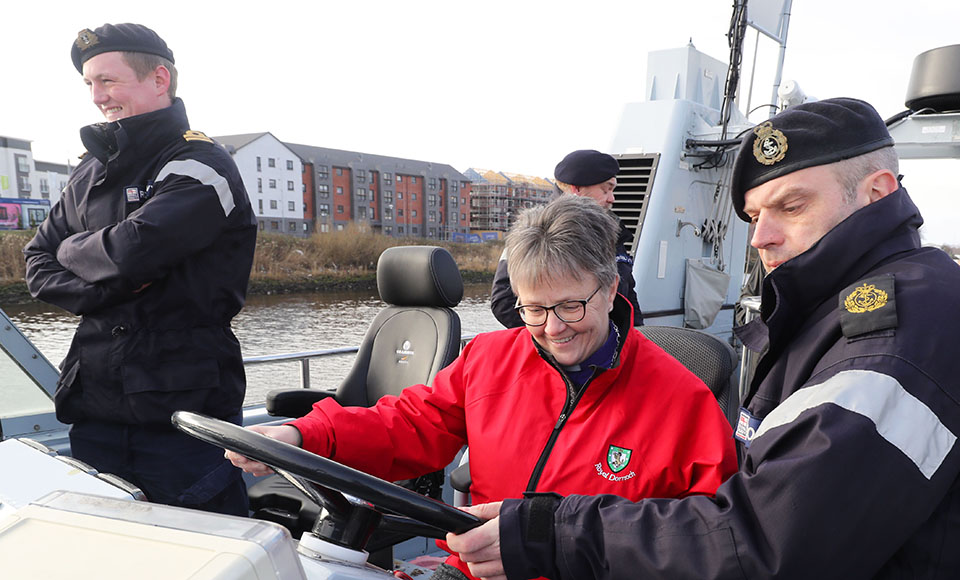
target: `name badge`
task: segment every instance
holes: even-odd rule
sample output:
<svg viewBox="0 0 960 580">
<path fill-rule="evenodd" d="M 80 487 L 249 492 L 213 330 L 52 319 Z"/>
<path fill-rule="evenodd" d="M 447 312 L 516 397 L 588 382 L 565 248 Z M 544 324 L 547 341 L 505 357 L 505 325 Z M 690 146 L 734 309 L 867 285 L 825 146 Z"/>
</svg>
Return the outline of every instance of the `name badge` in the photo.
<svg viewBox="0 0 960 580">
<path fill-rule="evenodd" d="M 741 407 L 739 411 L 739 416 L 734 437 L 743 444 L 745 448 L 749 448 L 752 440 L 755 435 L 757 430 L 760 426 L 761 420 L 753 415 L 746 409 Z"/>
<path fill-rule="evenodd" d="M 134 186 L 129 186 L 124 189 L 125 195 L 127 203 L 135 203 L 141 201 L 141 196 L 139 188 Z"/>
</svg>

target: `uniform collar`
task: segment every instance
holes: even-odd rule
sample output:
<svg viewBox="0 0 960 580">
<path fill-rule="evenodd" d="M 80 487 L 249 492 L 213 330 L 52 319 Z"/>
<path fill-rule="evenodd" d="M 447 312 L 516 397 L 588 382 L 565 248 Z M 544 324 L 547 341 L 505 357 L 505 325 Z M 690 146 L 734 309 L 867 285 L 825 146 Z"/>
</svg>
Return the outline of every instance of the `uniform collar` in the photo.
<svg viewBox="0 0 960 580">
<path fill-rule="evenodd" d="M 923 222 L 918 210 L 903 187 L 889 195 L 857 211 L 826 234 L 806 252 L 786 262 L 765 278 L 762 290 L 761 317 L 768 329 L 770 343 L 775 344 L 780 339 L 791 335 L 814 309 L 825 300 L 832 299 L 845 287 L 857 280 L 895 254 L 920 247 L 918 228 Z"/>
<path fill-rule="evenodd" d="M 96 123 L 80 129 L 81 140 L 88 151 L 104 164 L 122 152 L 132 151 L 137 157 L 150 157 L 189 129 L 189 125 L 183 101 L 177 97 L 169 107 L 111 122 Z"/>
</svg>

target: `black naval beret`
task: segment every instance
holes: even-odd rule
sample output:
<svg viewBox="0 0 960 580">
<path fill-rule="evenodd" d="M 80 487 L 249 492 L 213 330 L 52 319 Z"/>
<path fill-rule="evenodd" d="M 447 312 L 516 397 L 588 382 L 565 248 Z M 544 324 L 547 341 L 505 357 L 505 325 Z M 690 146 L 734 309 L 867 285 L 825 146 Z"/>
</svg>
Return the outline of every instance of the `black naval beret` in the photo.
<svg viewBox="0 0 960 580">
<path fill-rule="evenodd" d="M 82 75 L 82 67 L 85 62 L 94 56 L 104 53 L 117 51 L 124 52 L 138 52 L 152 54 L 165 58 L 171 62 L 175 63 L 172 51 L 168 48 L 165 42 L 157 33 L 143 25 L 129 23 L 115 24 L 106 24 L 94 30 L 84 29 L 80 31 L 72 46 L 71 55 L 74 66 Z"/>
<path fill-rule="evenodd" d="M 561 160 L 556 167 L 554 175 L 559 182 L 579 186 L 586 186 L 598 184 L 616 176 L 619 171 L 619 164 L 613 156 L 594 150 L 578 150 L 570 153 Z"/>
<path fill-rule="evenodd" d="M 735 209 L 741 220 L 750 221 L 749 216 L 743 212 L 745 192 L 766 182 L 801 169 L 828 164 L 858 156 L 895 144 L 883 120 L 871 105 L 863 101 L 850 98 L 835 98 L 806 103 L 789 108 L 757 126 L 743 137 L 734 165 L 730 191 Z"/>
</svg>

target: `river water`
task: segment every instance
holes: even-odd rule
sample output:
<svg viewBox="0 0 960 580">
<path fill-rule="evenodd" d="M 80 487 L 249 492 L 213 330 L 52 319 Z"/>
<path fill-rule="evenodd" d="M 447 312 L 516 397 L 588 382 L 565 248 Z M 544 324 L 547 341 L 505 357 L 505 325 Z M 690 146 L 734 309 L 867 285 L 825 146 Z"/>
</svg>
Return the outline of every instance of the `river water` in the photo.
<svg viewBox="0 0 960 580">
<path fill-rule="evenodd" d="M 369 323 L 384 304 L 375 292 L 338 291 L 334 292 L 249 297 L 244 308 L 233 321 L 233 329 L 239 340 L 245 357 L 358 346 Z M 54 365 L 60 364 L 67 351 L 79 318 L 57 308 L 43 304 L 33 303 L 20 305 L 4 305 L 3 310 Z M 277 363 L 265 365 L 248 366 L 246 405 L 261 403 L 270 389 L 287 386 L 299 386 L 299 363 Z M 461 319 L 462 334 L 470 335 L 502 328 L 489 310 L 489 283 L 466 285 L 464 298 L 456 310 Z M 353 354 L 311 360 L 310 377 L 312 387 L 334 389 L 352 365 Z"/>
</svg>

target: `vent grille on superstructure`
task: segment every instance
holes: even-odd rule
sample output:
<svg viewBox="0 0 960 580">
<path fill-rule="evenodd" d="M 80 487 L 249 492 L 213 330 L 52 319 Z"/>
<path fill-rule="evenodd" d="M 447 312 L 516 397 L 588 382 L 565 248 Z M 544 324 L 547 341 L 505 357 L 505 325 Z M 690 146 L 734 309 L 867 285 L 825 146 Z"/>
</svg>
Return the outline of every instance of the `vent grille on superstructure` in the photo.
<svg viewBox="0 0 960 580">
<path fill-rule="evenodd" d="M 659 158 L 659 154 L 619 154 L 614 156 L 619 162 L 620 170 L 617 176 L 617 186 L 615 190 L 615 198 L 613 210 L 626 226 L 632 235 L 626 245 L 627 251 L 633 256 L 640 234 L 655 176 Z"/>
</svg>

